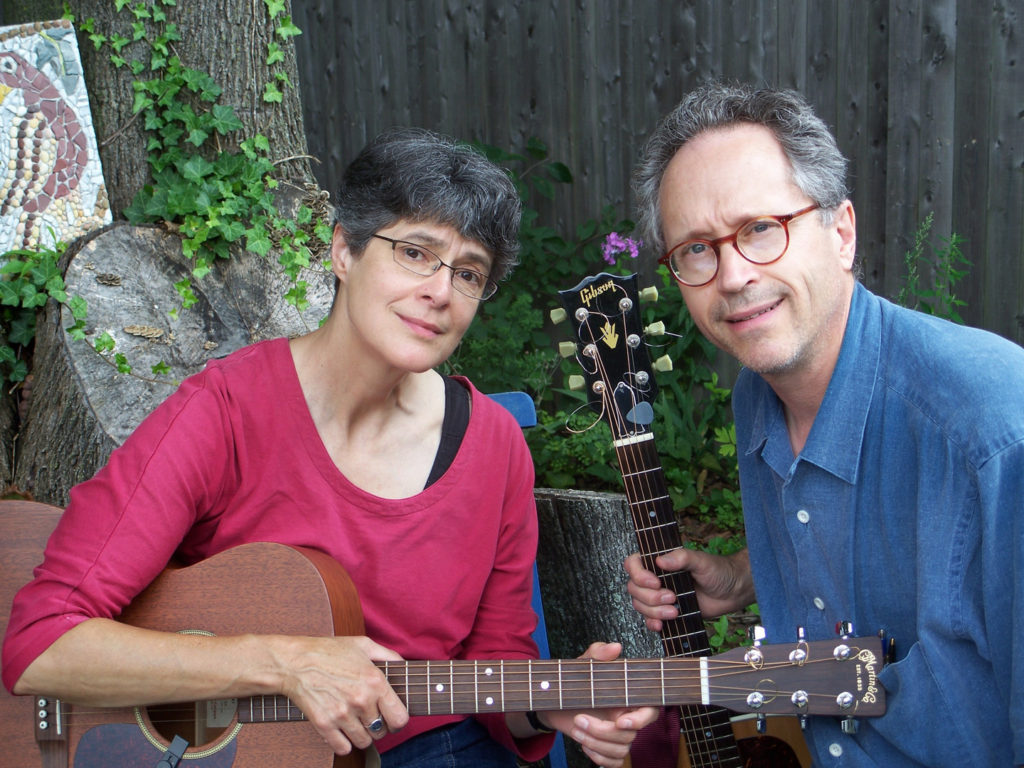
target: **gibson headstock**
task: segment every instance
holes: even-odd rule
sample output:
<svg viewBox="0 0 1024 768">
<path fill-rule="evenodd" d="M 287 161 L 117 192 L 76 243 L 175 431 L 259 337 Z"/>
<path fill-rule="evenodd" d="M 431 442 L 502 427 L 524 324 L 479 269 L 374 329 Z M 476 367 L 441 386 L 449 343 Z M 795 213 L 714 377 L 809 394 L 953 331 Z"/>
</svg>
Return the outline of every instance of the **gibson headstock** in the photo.
<svg viewBox="0 0 1024 768">
<path fill-rule="evenodd" d="M 667 357 L 651 362 L 644 340 L 646 334 L 663 332 L 663 324 L 644 329 L 639 306 L 641 299 L 658 297 L 655 288 L 642 293 L 637 288 L 637 274 L 624 276 L 601 273 L 586 278 L 573 288 L 559 292 L 567 316 L 573 324 L 579 347 L 572 346 L 583 371 L 583 384 L 587 392 L 589 406 L 607 419 L 616 440 L 647 430 L 654 419 L 653 402 L 657 392 L 654 370 L 670 370 L 671 364 Z"/>
</svg>

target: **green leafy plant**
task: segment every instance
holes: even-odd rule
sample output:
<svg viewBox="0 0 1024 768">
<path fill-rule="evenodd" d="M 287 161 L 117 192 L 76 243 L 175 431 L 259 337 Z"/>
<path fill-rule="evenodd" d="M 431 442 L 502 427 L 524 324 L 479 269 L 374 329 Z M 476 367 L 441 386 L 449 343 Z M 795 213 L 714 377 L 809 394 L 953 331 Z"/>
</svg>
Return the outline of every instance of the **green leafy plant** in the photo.
<svg viewBox="0 0 1024 768">
<path fill-rule="evenodd" d="M 12 250 L 0 256 L 3 265 L 0 270 L 0 374 L 6 386 L 24 381 L 29 372 L 29 357 L 35 338 L 37 312 L 50 298 L 69 305 L 78 321 L 75 327 L 80 330 L 85 311 L 85 303 L 80 299 L 69 301 L 58 265 L 66 246 L 59 242 L 50 248 Z"/>
<path fill-rule="evenodd" d="M 961 250 L 965 239 L 953 232 L 949 238 L 940 237 L 940 245 L 934 247 L 929 239 L 933 226 L 934 214 L 930 212 L 916 229 L 913 247 L 905 254 L 904 261 L 907 272 L 905 281 L 896 298 L 898 304 L 962 324 L 963 320 L 959 312 L 967 303 L 955 294 L 957 284 L 968 275 L 970 263 Z M 930 280 L 923 277 L 922 272 L 929 273 Z"/>
<path fill-rule="evenodd" d="M 311 209 L 302 205 L 294 219 L 279 213 L 274 198 L 277 182 L 268 139 L 260 133 L 240 142 L 238 152 L 221 149 L 222 141 L 244 127 L 232 106 L 218 103 L 222 90 L 208 73 L 184 66 L 174 51 L 174 42 L 180 39 L 180 31 L 167 18 L 164 7 L 176 5 L 176 0 L 140 1 L 116 0 L 116 10 L 126 15 L 128 30 L 102 34 L 90 18 L 80 24 L 97 50 L 107 45 L 114 66 L 127 68 L 135 77 L 133 110 L 143 121 L 152 180 L 137 193 L 124 215 L 133 223 L 161 221 L 171 224 L 181 236 L 183 253 L 193 261 L 192 276 L 175 284 L 184 309 L 196 303 L 192 281 L 204 278 L 216 259 L 228 259 L 234 246 L 265 256 L 275 249 L 280 267 L 293 283 L 284 299 L 300 311 L 308 306 L 302 272 L 311 265 L 311 244 L 327 244 L 332 236 L 329 222 L 315 218 Z M 281 101 L 281 87 L 292 87 L 280 64 L 285 58 L 279 43 L 299 33 L 280 0 L 263 0 L 276 35 L 266 50 L 266 62 L 274 78 L 264 86 L 263 101 L 274 104 Z M 99 345 L 108 353 L 112 348 L 112 338 Z M 118 369 L 131 372 L 126 360 Z M 168 313 L 175 317 L 180 308 L 174 307 Z"/>
<path fill-rule="evenodd" d="M 6 385 L 16 385 L 25 380 L 29 373 L 36 335 L 37 313 L 50 298 L 68 307 L 74 321 L 66 330 L 72 338 L 86 343 L 109 365 L 121 373 L 131 373 L 131 367 L 124 355 L 114 351 L 114 339 L 106 331 L 91 342 L 86 334 L 87 303 L 82 297 L 68 294 L 58 265 L 67 245 L 56 241 L 51 232 L 52 247 L 13 250 L 0 255 L 0 331 L 0 379 Z M 152 374 L 157 375 L 170 372 L 164 363 L 152 365 Z M 145 376 L 138 376 L 148 380 L 156 380 Z"/>
</svg>

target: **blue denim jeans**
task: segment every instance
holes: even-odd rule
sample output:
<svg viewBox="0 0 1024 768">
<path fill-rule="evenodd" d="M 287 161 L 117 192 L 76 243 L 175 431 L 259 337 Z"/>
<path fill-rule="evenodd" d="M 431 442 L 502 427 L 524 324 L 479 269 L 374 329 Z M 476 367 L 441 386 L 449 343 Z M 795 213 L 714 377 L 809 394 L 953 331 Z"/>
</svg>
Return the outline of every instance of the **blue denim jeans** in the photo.
<svg viewBox="0 0 1024 768">
<path fill-rule="evenodd" d="M 516 768 L 516 760 L 513 754 L 492 740 L 485 728 L 471 717 L 463 721 L 426 732 L 388 751 L 381 755 L 381 768 Z"/>
</svg>

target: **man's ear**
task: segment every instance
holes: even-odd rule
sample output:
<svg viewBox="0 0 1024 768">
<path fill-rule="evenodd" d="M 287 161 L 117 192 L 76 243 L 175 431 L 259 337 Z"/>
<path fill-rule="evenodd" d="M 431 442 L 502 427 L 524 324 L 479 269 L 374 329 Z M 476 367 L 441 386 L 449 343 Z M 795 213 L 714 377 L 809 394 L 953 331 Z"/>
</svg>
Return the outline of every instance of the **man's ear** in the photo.
<svg viewBox="0 0 1024 768">
<path fill-rule="evenodd" d="M 833 228 L 839 241 L 839 253 L 842 263 L 847 270 L 852 270 L 856 255 L 856 230 L 855 213 L 852 203 L 847 199 L 842 202 L 835 212 L 833 218 Z"/>
</svg>

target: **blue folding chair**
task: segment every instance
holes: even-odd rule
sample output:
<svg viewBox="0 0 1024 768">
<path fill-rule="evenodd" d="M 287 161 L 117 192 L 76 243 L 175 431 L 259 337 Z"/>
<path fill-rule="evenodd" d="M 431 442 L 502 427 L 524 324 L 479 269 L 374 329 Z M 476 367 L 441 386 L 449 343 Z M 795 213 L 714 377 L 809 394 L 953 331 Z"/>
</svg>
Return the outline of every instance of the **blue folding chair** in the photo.
<svg viewBox="0 0 1024 768">
<path fill-rule="evenodd" d="M 534 401 L 525 392 L 503 392 L 489 396 L 510 411 L 522 428 L 534 427 L 537 422 Z M 539 649 L 541 658 L 550 658 L 550 653 L 536 563 L 534 566 L 532 606 L 538 618 L 538 624 L 533 637 Z M 548 758 L 551 768 L 567 768 L 567 763 L 562 734 L 558 733 Z"/>
</svg>

